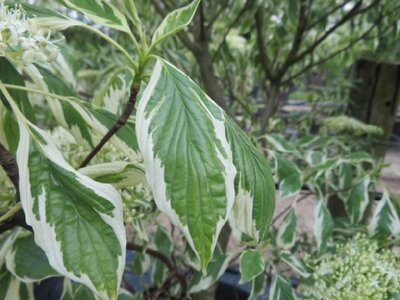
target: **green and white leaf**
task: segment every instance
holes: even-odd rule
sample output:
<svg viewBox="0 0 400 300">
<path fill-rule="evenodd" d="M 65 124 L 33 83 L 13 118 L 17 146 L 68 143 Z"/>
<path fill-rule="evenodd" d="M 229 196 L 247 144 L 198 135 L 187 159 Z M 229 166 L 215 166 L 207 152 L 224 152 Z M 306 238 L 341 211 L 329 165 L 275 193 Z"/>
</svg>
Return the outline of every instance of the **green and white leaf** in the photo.
<svg viewBox="0 0 400 300">
<path fill-rule="evenodd" d="M 139 101 L 136 120 L 136 130 L 140 150 L 143 154 L 147 180 L 152 190 L 158 208 L 168 216 L 175 225 L 179 227 L 198 256 L 201 268 L 205 270 L 214 250 L 219 234 L 229 215 L 233 206 L 235 196 L 234 181 L 236 174 L 236 169 L 232 162 L 232 153 L 227 140 L 224 113 L 192 80 L 172 65 L 165 61 L 159 59 L 155 66 L 150 80 Z"/>
<path fill-rule="evenodd" d="M 54 116 L 59 124 L 71 132 L 75 138 L 88 146 L 94 147 L 96 143 L 97 137 L 101 137 L 105 135 L 118 119 L 118 117 L 106 110 L 92 105 L 91 103 L 74 98 L 75 93 L 60 79 L 46 69 L 39 67 L 30 66 L 30 68 L 26 70 L 38 88 L 41 90 L 54 93 L 55 97 L 46 96 L 50 108 Z M 130 118 L 126 125 L 116 132 L 110 141 L 115 147 L 121 151 L 132 161 L 140 161 L 142 158 L 138 148 L 134 126 L 134 121 Z M 67 96 L 62 98 L 56 95 Z"/>
<path fill-rule="evenodd" d="M 296 234 L 297 216 L 296 208 L 295 206 L 290 209 L 290 210 L 279 227 L 276 238 L 276 242 L 279 247 L 285 249 L 289 249 L 293 247 L 295 243 Z"/>
<path fill-rule="evenodd" d="M 126 68 L 120 68 L 115 70 L 107 77 L 105 81 L 101 83 L 101 87 L 95 94 L 92 101 L 93 105 L 104 108 L 106 110 L 114 114 L 119 115 L 122 113 L 122 109 L 128 100 L 130 95 L 131 87 L 133 81 L 133 77 L 131 71 Z"/>
<path fill-rule="evenodd" d="M 292 287 L 286 278 L 278 274 L 275 274 L 272 281 L 270 289 L 269 298 L 267 299 L 274 300 L 293 300 L 297 299 L 294 291 Z"/>
<path fill-rule="evenodd" d="M 158 227 L 154 235 L 154 243 L 158 251 L 167 256 L 170 256 L 173 250 L 173 243 L 172 238 L 168 232 L 162 228 Z M 161 286 L 164 281 L 168 275 L 168 270 L 165 265 L 165 264 L 158 260 L 156 260 L 153 267 L 152 274 L 152 283 L 157 286 Z"/>
<path fill-rule="evenodd" d="M 286 251 L 282 251 L 280 254 L 282 261 L 286 263 L 290 268 L 301 276 L 305 278 L 309 277 L 311 275 L 310 272 L 307 267 L 302 260 L 291 253 L 292 252 Z"/>
<path fill-rule="evenodd" d="M 135 164 L 129 162 L 121 161 L 115 161 L 117 162 L 106 163 L 94 165 L 79 169 L 80 173 L 93 179 L 99 182 L 112 184 L 116 189 L 121 189 L 141 184 L 147 189 L 149 189 L 146 179 L 144 169 L 141 165 Z"/>
<path fill-rule="evenodd" d="M 10 250 L 7 254 L 6 259 L 6 264 L 9 271 L 21 281 L 27 283 L 31 283 L 45 279 L 54 276 L 59 276 L 59 274 L 50 266 L 45 253 L 34 241 L 33 235 L 29 233 L 20 234 Z"/>
<path fill-rule="evenodd" d="M 370 154 L 367 153 L 362 151 L 358 151 L 360 152 L 354 152 L 347 155 L 343 158 L 343 161 L 353 164 L 357 164 L 363 162 L 368 162 L 372 164 L 374 163 L 374 161 Z"/>
<path fill-rule="evenodd" d="M 319 199 L 314 209 L 314 218 L 313 233 L 316 240 L 319 253 L 322 253 L 326 251 L 328 241 L 332 234 L 334 225 L 332 217 L 323 200 Z"/>
<path fill-rule="evenodd" d="M 286 141 L 286 140 L 282 135 L 278 134 L 270 134 L 265 136 L 269 144 L 272 145 L 275 150 L 279 152 L 288 153 L 297 153 L 297 151 L 295 147 L 293 145 Z"/>
<path fill-rule="evenodd" d="M 5 264 L 6 260 L 6 256 L 8 252 L 12 247 L 14 243 L 22 232 L 22 228 L 15 228 L 11 230 L 0 235 L 0 268 Z"/>
<path fill-rule="evenodd" d="M 382 198 L 375 209 L 373 216 L 370 221 L 368 227 L 369 234 L 372 236 L 385 237 L 400 237 L 400 221 L 399 216 L 390 198 L 389 194 L 387 190 L 385 190 Z"/>
<path fill-rule="evenodd" d="M 22 283 L 19 279 L 15 277 L 4 267 L 0 267 L 0 299 L 9 300 L 7 299 L 14 300 L 35 300 L 33 287 L 33 283 Z"/>
<path fill-rule="evenodd" d="M 369 196 L 368 189 L 370 182 L 370 177 L 367 175 L 360 180 L 352 189 L 348 197 L 345 202 L 346 210 L 353 224 L 355 224 L 361 221 L 364 215 L 364 213 L 369 203 Z"/>
<path fill-rule="evenodd" d="M 59 273 L 77 282 L 83 283 L 103 298 L 115 299 L 117 297 L 125 262 L 125 247 L 126 241 L 122 213 L 122 202 L 118 193 L 112 186 L 99 183 L 77 172 L 68 164 L 44 131 L 27 121 L 18 109 L 4 86 L 0 85 L 1 90 L 10 104 L 18 120 L 20 135 L 20 141 L 16 157 L 20 178 L 19 184 L 21 203 L 25 213 L 27 224 L 33 228 L 36 243 L 44 250 L 51 266 Z"/>
<path fill-rule="evenodd" d="M 271 222 L 275 207 L 275 185 L 272 177 L 272 173 L 268 162 L 265 158 L 250 141 L 249 139 L 239 126 L 230 118 L 226 116 L 226 133 L 233 155 L 233 161 L 237 171 L 235 182 L 236 197 L 232 212 L 229 219 L 230 224 L 235 232 L 244 233 L 258 242 L 263 240 L 268 231 Z"/>
<path fill-rule="evenodd" d="M 120 12 L 111 2 L 102 0 L 62 0 L 66 5 L 86 15 L 90 19 L 94 22 L 120 31 L 126 32 L 130 32 L 129 26 L 123 13 Z"/>
<path fill-rule="evenodd" d="M 200 291 L 208 289 L 211 286 L 221 277 L 228 267 L 231 256 L 229 255 L 225 255 L 218 245 L 213 253 L 213 257 L 208 265 L 207 270 L 205 274 L 197 270 L 193 275 L 189 283 L 189 293 L 196 293 Z"/>
<path fill-rule="evenodd" d="M 154 32 L 151 43 L 151 47 L 153 47 L 169 36 L 173 35 L 184 28 L 190 24 L 194 16 L 198 6 L 201 0 L 194 0 L 192 3 L 184 7 L 178 9 L 168 14 Z"/>
<path fill-rule="evenodd" d="M 240 284 L 247 282 L 254 279 L 265 270 L 265 264 L 264 259 L 262 255 L 259 251 L 255 250 L 246 250 L 241 254 L 240 259 L 240 265 L 239 265 L 241 276 L 240 280 Z"/>
<path fill-rule="evenodd" d="M 260 295 L 264 290 L 267 282 L 266 277 L 264 273 L 261 273 L 253 279 L 251 283 L 251 288 L 250 295 L 248 298 L 248 300 L 258 300 Z"/>
<path fill-rule="evenodd" d="M 287 160 L 284 156 L 273 150 L 273 154 L 275 161 L 275 167 L 276 173 L 280 182 L 279 185 L 280 201 L 286 198 L 297 194 L 301 190 L 302 184 L 302 175 L 299 169 L 296 164 L 291 161 Z"/>
</svg>

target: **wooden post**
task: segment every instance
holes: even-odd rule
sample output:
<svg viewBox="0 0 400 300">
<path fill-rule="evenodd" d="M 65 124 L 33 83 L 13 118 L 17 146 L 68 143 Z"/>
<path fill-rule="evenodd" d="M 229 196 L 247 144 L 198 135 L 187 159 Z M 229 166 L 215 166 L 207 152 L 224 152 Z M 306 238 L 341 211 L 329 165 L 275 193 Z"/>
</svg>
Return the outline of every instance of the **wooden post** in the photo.
<svg viewBox="0 0 400 300">
<path fill-rule="evenodd" d="M 365 123 L 375 125 L 381 127 L 384 133 L 381 137 L 381 141 L 374 145 L 374 155 L 378 158 L 384 158 L 386 147 L 392 132 L 394 126 L 396 110 L 399 104 L 400 92 L 400 64 L 378 62 L 365 59 L 358 59 L 353 66 L 353 78 L 355 85 L 352 89 L 350 95 L 350 101 L 348 109 L 348 114 Z"/>
</svg>

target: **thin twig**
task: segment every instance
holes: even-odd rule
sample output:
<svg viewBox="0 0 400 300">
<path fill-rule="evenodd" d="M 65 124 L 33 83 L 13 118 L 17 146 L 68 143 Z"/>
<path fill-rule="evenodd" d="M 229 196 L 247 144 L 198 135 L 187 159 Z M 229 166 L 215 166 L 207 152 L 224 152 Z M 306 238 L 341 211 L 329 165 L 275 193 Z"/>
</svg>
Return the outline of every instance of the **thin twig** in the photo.
<svg viewBox="0 0 400 300">
<path fill-rule="evenodd" d="M 123 112 L 119 118 L 116 122 L 103 137 L 97 145 L 92 150 L 79 167 L 80 168 L 87 166 L 94 157 L 119 129 L 123 127 L 127 122 L 134 108 L 138 91 L 138 87 L 132 87 L 131 92 L 129 99 Z"/>
</svg>

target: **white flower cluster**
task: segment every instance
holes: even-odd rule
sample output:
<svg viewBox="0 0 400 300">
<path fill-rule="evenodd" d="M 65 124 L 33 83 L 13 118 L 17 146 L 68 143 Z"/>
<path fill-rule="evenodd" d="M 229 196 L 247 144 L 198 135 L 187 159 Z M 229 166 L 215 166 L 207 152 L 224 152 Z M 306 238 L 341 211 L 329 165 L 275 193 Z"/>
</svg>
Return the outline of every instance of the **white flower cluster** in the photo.
<svg viewBox="0 0 400 300">
<path fill-rule="evenodd" d="M 316 280 L 312 286 L 302 286 L 304 294 L 314 299 L 319 299 L 332 300 L 336 299 L 351 300 L 358 300 L 371 299 L 375 300 L 392 299 L 393 295 L 399 291 L 400 285 L 400 254 L 390 249 L 381 249 L 376 240 L 370 239 L 363 235 L 358 235 L 352 240 L 345 244 L 337 245 L 335 253 L 328 255 L 321 260 L 316 262 L 310 256 L 304 259 L 310 267 L 314 269 L 313 277 Z"/>
<path fill-rule="evenodd" d="M 25 11 L 19 6 L 13 8 L 9 8 L 0 0 L 0 56 L 5 56 L 18 64 L 27 65 L 36 62 L 42 63 L 45 62 L 51 62 L 55 60 L 58 54 L 59 50 L 55 44 L 49 40 L 50 36 L 50 32 L 40 28 L 33 18 L 27 18 Z"/>
</svg>

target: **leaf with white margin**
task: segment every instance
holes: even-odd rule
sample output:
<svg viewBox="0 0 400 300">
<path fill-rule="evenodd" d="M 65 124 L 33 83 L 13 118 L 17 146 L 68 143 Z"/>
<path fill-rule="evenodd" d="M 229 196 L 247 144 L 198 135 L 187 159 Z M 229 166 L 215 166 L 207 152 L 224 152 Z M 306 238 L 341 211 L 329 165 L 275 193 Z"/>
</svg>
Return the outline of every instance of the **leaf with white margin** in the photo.
<svg viewBox="0 0 400 300">
<path fill-rule="evenodd" d="M 100 88 L 95 94 L 92 101 L 93 105 L 104 108 L 106 110 L 114 114 L 121 114 L 124 106 L 129 98 L 132 84 L 133 80 L 133 76 L 131 72 L 128 68 L 119 68 L 110 73 L 107 78 L 100 84 Z"/>
<path fill-rule="evenodd" d="M 217 281 L 227 269 L 231 258 L 230 254 L 226 256 L 219 246 L 217 246 L 213 254 L 213 257 L 208 265 L 206 274 L 201 273 L 203 272 L 196 271 L 193 275 L 190 281 L 189 286 L 189 293 L 196 293 L 207 289 Z"/>
<path fill-rule="evenodd" d="M 60 79 L 46 69 L 39 67 L 29 66 L 31 67 L 25 71 L 29 72 L 31 78 L 39 89 L 51 92 L 57 95 L 69 97 L 67 99 L 47 96 L 46 98 L 53 114 L 59 124 L 70 131 L 77 140 L 87 143 L 91 146 L 95 145 L 93 134 L 89 130 L 89 128 L 100 137 L 104 136 L 115 123 L 119 117 L 108 111 L 84 101 L 71 97 L 76 94 Z M 114 134 L 110 141 L 116 148 L 120 150 L 132 161 L 140 161 L 141 157 L 137 143 L 135 131 L 135 125 L 134 121 L 131 117 L 127 123 Z"/>
<path fill-rule="evenodd" d="M 139 101 L 136 120 L 136 130 L 140 150 L 144 157 L 144 162 L 147 180 L 152 190 L 158 208 L 167 215 L 174 224 L 179 227 L 198 256 L 201 268 L 205 270 L 214 250 L 219 234 L 231 211 L 235 199 L 234 181 L 236 174 L 236 169 L 232 162 L 232 153 L 225 134 L 225 120 L 224 113 L 190 78 L 166 61 L 158 60 L 155 66 L 150 80 Z"/>
<path fill-rule="evenodd" d="M 151 47 L 153 47 L 169 36 L 174 34 L 181 30 L 191 23 L 196 11 L 199 4 L 201 0 L 195 0 L 190 4 L 184 7 L 178 9 L 168 14 L 154 32 L 151 43 Z"/>
<path fill-rule="evenodd" d="M 18 109 L 6 89 L 0 84 L 0 88 L 10 104 L 18 120 L 20 135 L 20 140 L 16 157 L 20 178 L 19 186 L 21 202 L 25 215 L 27 224 L 33 228 L 36 244 L 44 250 L 51 266 L 59 273 L 77 282 L 83 283 L 95 292 L 102 298 L 113 299 L 117 297 L 125 262 L 125 252 L 126 240 L 122 212 L 122 201 L 117 191 L 110 185 L 99 183 L 77 172 L 65 161 L 62 155 L 51 141 L 47 133 L 27 121 Z"/>
<path fill-rule="evenodd" d="M 229 221 L 234 231 L 238 231 L 251 237 L 258 242 L 263 240 L 268 231 L 274 213 L 275 205 L 275 185 L 272 176 L 271 169 L 268 162 L 265 158 L 250 141 L 249 139 L 239 126 L 230 118 L 226 116 L 226 134 L 233 153 L 233 161 L 237 171 L 235 182 L 236 197 L 232 212 L 230 216 Z"/>
<path fill-rule="evenodd" d="M 0 299 L 9 300 L 35 300 L 33 287 L 33 283 L 23 283 L 11 273 L 4 266 L 0 268 Z"/>
<path fill-rule="evenodd" d="M 334 225 L 332 217 L 323 200 L 319 199 L 314 209 L 314 217 L 313 232 L 315 239 L 317 243 L 318 252 L 323 254 L 326 250 L 328 241 L 332 234 Z"/>
<path fill-rule="evenodd" d="M 272 145 L 276 151 L 280 152 L 289 153 L 296 153 L 297 151 L 295 147 L 293 145 L 286 141 L 286 140 L 282 135 L 278 134 L 270 134 L 265 136 L 268 142 L 268 143 Z"/>
<path fill-rule="evenodd" d="M 368 229 L 370 235 L 380 237 L 396 237 L 400 236 L 400 221 L 399 216 L 390 198 L 389 194 L 386 189 L 383 194 L 382 198 L 375 209 L 373 216 L 369 222 Z"/>
<path fill-rule="evenodd" d="M 303 277 L 307 278 L 311 275 L 310 272 L 307 267 L 302 260 L 291 253 L 292 252 L 286 251 L 282 251 L 280 254 L 282 261 L 286 263 L 293 270 Z"/>
<path fill-rule="evenodd" d="M 351 223 L 355 224 L 361 221 L 364 215 L 364 213 L 369 203 L 369 196 L 368 189 L 370 182 L 370 177 L 367 175 L 362 178 L 351 190 L 349 196 L 345 201 L 346 211 L 350 217 Z"/>
<path fill-rule="evenodd" d="M 278 246 L 284 249 L 289 249 L 293 247 L 295 243 L 296 234 L 297 216 L 296 207 L 292 207 L 288 213 L 285 217 L 281 225 L 280 225 L 277 233 L 276 242 Z"/>
<path fill-rule="evenodd" d="M 354 164 L 357 164 L 361 162 L 368 162 L 372 164 L 374 163 L 374 161 L 370 154 L 367 153 L 362 151 L 358 151 L 360 152 L 354 152 L 347 155 L 343 158 L 343 161 Z"/>
<path fill-rule="evenodd" d="M 66 5 L 86 15 L 90 19 L 94 22 L 120 31 L 126 32 L 130 32 L 129 26 L 123 13 L 122 13 L 112 4 L 108 1 L 100 0 L 62 0 Z"/>
<path fill-rule="evenodd" d="M 129 162 L 123 161 L 117 161 L 115 162 L 105 163 L 93 165 L 79 169 L 78 171 L 82 174 L 91 178 L 99 182 L 112 184 L 115 188 L 120 189 L 135 186 L 141 184 L 147 189 L 149 189 L 146 179 L 144 169 L 141 165 L 135 164 Z"/>
<path fill-rule="evenodd" d="M 261 295 L 265 289 L 266 283 L 267 283 L 266 276 L 264 273 L 261 273 L 253 279 L 251 283 L 251 289 L 250 294 L 248 298 L 248 300 L 259 300 Z"/>
<path fill-rule="evenodd" d="M 29 283 L 43 280 L 43 279 L 59 275 L 49 264 L 47 257 L 43 250 L 35 244 L 33 235 L 28 232 L 19 236 L 6 256 L 6 263 L 8 270 L 22 282 Z"/>
<path fill-rule="evenodd" d="M 0 235 L 0 268 L 2 267 L 5 262 L 6 256 L 8 252 L 12 247 L 13 244 L 21 233 L 23 229 L 19 228 L 15 228 L 11 230 Z"/>
<path fill-rule="evenodd" d="M 168 257 L 170 256 L 173 250 L 173 242 L 172 238 L 168 232 L 164 229 L 162 227 L 158 227 L 154 235 L 154 243 L 156 247 L 156 250 Z M 168 276 L 169 271 L 165 264 L 159 260 L 156 260 L 152 269 L 152 282 L 155 286 L 160 287 Z"/>
<path fill-rule="evenodd" d="M 288 280 L 284 277 L 278 274 L 275 274 L 272 281 L 270 289 L 269 298 L 267 299 L 274 300 L 295 300 L 296 296 L 293 289 Z"/>
<path fill-rule="evenodd" d="M 240 259 L 240 274 L 241 272 L 240 284 L 247 282 L 254 279 L 256 277 L 265 270 L 265 263 L 262 255 L 259 251 L 255 250 L 246 250 L 241 254 Z"/>
<path fill-rule="evenodd" d="M 280 182 L 279 185 L 280 201 L 286 198 L 297 194 L 301 190 L 302 184 L 302 175 L 299 169 L 296 164 L 291 161 L 287 160 L 284 156 L 275 151 L 272 152 L 275 160 L 275 167 L 276 173 Z"/>
</svg>

